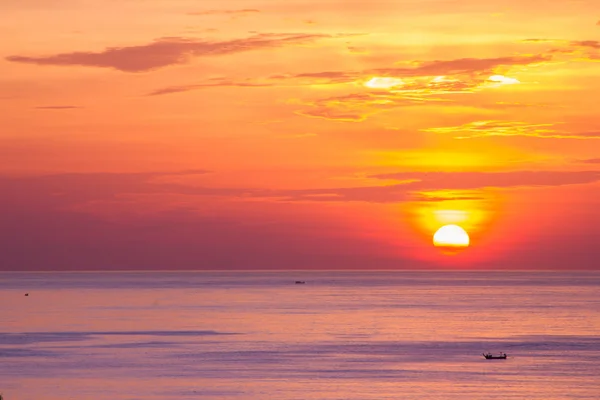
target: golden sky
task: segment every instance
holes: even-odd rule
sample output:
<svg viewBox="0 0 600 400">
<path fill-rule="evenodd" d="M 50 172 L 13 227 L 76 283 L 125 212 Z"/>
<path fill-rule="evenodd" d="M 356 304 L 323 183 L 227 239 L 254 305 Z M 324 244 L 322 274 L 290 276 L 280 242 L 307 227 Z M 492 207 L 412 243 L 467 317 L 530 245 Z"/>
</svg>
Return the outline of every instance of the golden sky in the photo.
<svg viewBox="0 0 600 400">
<path fill-rule="evenodd" d="M 8 270 L 71 269 L 390 268 L 597 269 L 600 255 L 600 10 L 596 0 L 559 0 L 548 2 L 465 0 L 378 0 L 374 1 L 308 0 L 8 0 L 0 2 L 0 201 L 0 248 Z M 441 252 L 431 244 L 434 232 L 447 223 L 461 225 L 469 234 L 472 246 L 456 255 Z"/>
</svg>

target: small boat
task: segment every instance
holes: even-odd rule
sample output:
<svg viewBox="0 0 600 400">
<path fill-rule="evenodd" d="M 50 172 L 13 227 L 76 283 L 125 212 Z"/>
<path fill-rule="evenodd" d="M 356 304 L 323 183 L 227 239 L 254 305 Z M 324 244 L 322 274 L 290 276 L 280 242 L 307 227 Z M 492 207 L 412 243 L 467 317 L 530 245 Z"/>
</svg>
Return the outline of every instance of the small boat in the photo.
<svg viewBox="0 0 600 400">
<path fill-rule="evenodd" d="M 307 282 L 303 281 L 295 281 L 295 284 L 304 284 Z"/>
<path fill-rule="evenodd" d="M 501 353 L 498 355 L 494 355 L 488 352 L 489 353 L 485 353 L 481 354 L 483 355 L 485 359 L 507 359 L 507 354 L 505 353 Z"/>
</svg>

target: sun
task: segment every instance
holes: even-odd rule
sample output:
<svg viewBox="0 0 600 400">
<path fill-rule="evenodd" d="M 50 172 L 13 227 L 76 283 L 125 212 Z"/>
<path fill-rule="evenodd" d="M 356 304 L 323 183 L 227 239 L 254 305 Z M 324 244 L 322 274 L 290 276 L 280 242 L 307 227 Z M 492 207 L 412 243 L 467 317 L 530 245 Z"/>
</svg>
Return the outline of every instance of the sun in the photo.
<svg viewBox="0 0 600 400">
<path fill-rule="evenodd" d="M 464 249 L 468 247 L 470 243 L 470 238 L 466 231 L 460 226 L 451 224 L 443 226 L 436 231 L 433 237 L 433 244 L 437 247 L 455 252 L 455 251 Z"/>
</svg>

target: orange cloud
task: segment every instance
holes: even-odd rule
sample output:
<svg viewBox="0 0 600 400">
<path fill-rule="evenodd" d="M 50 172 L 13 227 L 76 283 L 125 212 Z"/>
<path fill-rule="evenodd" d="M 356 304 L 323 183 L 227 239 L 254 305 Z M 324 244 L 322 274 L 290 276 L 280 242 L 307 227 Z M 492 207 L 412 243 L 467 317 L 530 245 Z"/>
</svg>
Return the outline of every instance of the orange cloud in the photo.
<svg viewBox="0 0 600 400">
<path fill-rule="evenodd" d="M 594 159 L 589 159 L 581 160 L 579 161 L 583 163 L 596 164 L 600 164 L 600 158 L 592 158 Z"/>
<path fill-rule="evenodd" d="M 83 108 L 79 106 L 67 105 L 52 105 L 50 106 L 39 106 L 35 107 L 36 109 L 49 110 L 61 110 L 72 109 L 76 109 Z"/>
<path fill-rule="evenodd" d="M 272 86 L 271 84 L 263 83 L 242 82 L 238 82 L 227 80 L 221 78 L 217 78 L 205 83 L 194 84 L 174 86 L 171 86 L 155 90 L 147 94 L 147 96 L 154 96 L 185 92 L 204 88 L 217 87 L 265 87 Z"/>
<path fill-rule="evenodd" d="M 420 190 L 478 189 L 485 188 L 533 187 L 542 186 L 557 186 L 592 183 L 600 180 L 600 171 L 511 171 L 509 172 L 431 172 L 391 173 L 371 175 L 370 177 L 387 180 L 392 179 L 403 181 L 410 179 L 420 179 L 416 182 L 408 185 L 418 188 Z"/>
<path fill-rule="evenodd" d="M 600 41 L 594 40 L 576 40 L 576 41 L 560 39 L 550 39 L 536 38 L 532 39 L 527 39 L 520 42 L 526 43 L 554 43 L 559 46 L 548 50 L 547 54 L 578 56 L 577 58 L 564 60 L 562 61 L 596 61 L 600 56 L 597 51 L 600 50 Z"/>
<path fill-rule="evenodd" d="M 572 46 L 582 47 L 586 47 L 596 49 L 600 49 L 600 41 L 592 40 L 586 40 L 582 41 L 574 41 L 570 42 Z"/>
<path fill-rule="evenodd" d="M 538 54 L 540 55 L 487 58 L 466 58 L 451 60 L 439 60 L 427 62 L 412 62 L 416 67 L 403 67 L 381 68 L 370 69 L 361 71 L 327 71 L 303 73 L 292 75 L 281 75 L 273 76 L 274 79 L 288 79 L 311 78 L 326 80 L 327 82 L 336 83 L 352 82 L 360 78 L 368 76 L 397 77 L 429 77 L 462 75 L 478 73 L 490 74 L 497 68 L 503 66 L 509 67 L 512 66 L 531 65 L 551 61 L 552 55 Z"/>
<path fill-rule="evenodd" d="M 388 68 L 374 69 L 373 73 L 399 76 L 426 76 L 455 75 L 482 72 L 491 72 L 496 68 L 502 66 L 527 65 L 547 62 L 553 60 L 550 55 L 539 54 L 531 56 L 519 56 L 488 58 L 466 58 L 451 60 L 439 60 L 420 63 L 416 68 Z"/>
<path fill-rule="evenodd" d="M 529 65 L 551 61 L 552 56 L 542 55 L 487 58 L 469 58 L 418 63 L 416 67 L 382 68 L 359 71 L 327 71 L 302 73 L 291 75 L 271 75 L 270 80 L 294 80 L 311 84 L 338 84 L 362 82 L 370 91 L 320 99 L 302 103 L 313 108 L 308 110 L 300 110 L 298 114 L 311 117 L 348 121 L 360 121 L 377 112 L 403 106 L 442 100 L 431 96 L 454 93 L 467 93 L 508 84 L 515 84 L 520 82 L 512 77 L 500 75 L 496 72 L 496 68 Z M 395 82 L 386 86 L 382 84 L 373 85 L 372 83 Z"/>
<path fill-rule="evenodd" d="M 190 58 L 232 54 L 254 50 L 306 43 L 319 39 L 328 38 L 333 36 L 322 34 L 260 34 L 247 38 L 216 42 L 198 40 L 178 37 L 162 38 L 148 44 L 128 47 L 110 47 L 100 52 L 75 52 L 35 57 L 14 55 L 7 57 L 8 61 L 40 65 L 71 66 L 81 66 L 107 68 L 111 68 L 126 72 L 142 72 L 188 62 Z"/>
<path fill-rule="evenodd" d="M 426 132 L 445 134 L 453 134 L 455 138 L 460 139 L 495 136 L 524 136 L 548 139 L 600 139 L 600 132 L 575 132 L 561 131 L 553 128 L 555 124 L 551 123 L 535 124 L 516 121 L 503 121 L 490 120 L 486 121 L 478 121 L 472 122 L 458 126 L 430 128 L 422 129 Z"/>
<path fill-rule="evenodd" d="M 298 111 L 297 114 L 309 117 L 312 117 L 353 122 L 357 122 L 365 120 L 368 116 L 376 113 L 398 107 L 422 104 L 425 100 L 415 97 L 403 97 L 392 94 L 381 92 L 372 93 L 366 92 L 331 97 L 304 102 L 299 103 L 310 108 Z"/>
<path fill-rule="evenodd" d="M 278 81 L 292 80 L 304 85 L 327 85 L 355 83 L 366 79 L 365 85 L 371 89 L 382 89 L 378 87 L 372 87 L 366 83 L 376 80 L 394 79 L 400 82 L 399 76 L 404 78 L 403 84 L 390 87 L 389 91 L 395 93 L 365 94 L 361 93 L 332 98 L 321 99 L 308 104 L 317 109 L 310 111 L 299 111 L 299 114 L 307 116 L 352 121 L 360 121 L 365 119 L 365 115 L 373 112 L 348 112 L 348 108 L 359 109 L 361 105 L 368 108 L 377 102 L 377 110 L 391 108 L 395 105 L 414 104 L 425 100 L 424 96 L 429 96 L 439 94 L 471 92 L 482 89 L 512 83 L 519 83 L 516 79 L 495 74 L 495 68 L 522 65 L 531 65 L 552 60 L 550 56 L 543 55 L 489 58 L 471 58 L 426 62 L 412 62 L 416 67 L 370 69 L 359 71 L 327 71 L 272 75 L 254 82 L 247 79 L 240 82 L 219 78 L 221 82 L 210 82 L 195 84 L 170 86 L 152 91 L 149 95 L 154 96 L 189 91 L 209 87 L 223 86 L 254 87 L 275 86 Z M 398 93 L 406 94 L 412 97 L 399 98 Z M 437 100 L 429 98 L 429 102 Z M 421 96 L 417 99 L 413 96 Z"/>
</svg>

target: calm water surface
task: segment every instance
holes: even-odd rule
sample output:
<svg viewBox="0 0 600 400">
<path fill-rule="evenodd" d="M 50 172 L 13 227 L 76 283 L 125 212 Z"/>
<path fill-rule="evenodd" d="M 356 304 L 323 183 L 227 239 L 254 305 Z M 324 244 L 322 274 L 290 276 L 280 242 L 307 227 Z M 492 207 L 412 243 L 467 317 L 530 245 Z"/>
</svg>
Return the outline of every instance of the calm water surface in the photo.
<svg viewBox="0 0 600 400">
<path fill-rule="evenodd" d="M 245 399 L 600 399 L 600 273 L 451 272 L 295 272 L 45 273 L 0 273 L 0 391 L 6 400 Z M 480 353 L 487 351 L 509 353 L 509 360 L 484 360 Z M 294 285 L 295 280 L 307 281 L 305 285 Z"/>
</svg>

